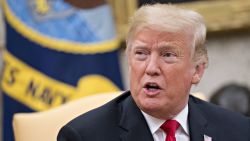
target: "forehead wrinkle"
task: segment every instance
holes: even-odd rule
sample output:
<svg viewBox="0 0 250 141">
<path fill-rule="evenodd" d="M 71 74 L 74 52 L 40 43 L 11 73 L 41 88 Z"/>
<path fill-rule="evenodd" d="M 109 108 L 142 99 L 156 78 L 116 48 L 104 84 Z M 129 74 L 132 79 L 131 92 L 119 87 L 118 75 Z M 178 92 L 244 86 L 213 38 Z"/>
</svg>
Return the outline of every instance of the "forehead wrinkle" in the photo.
<svg viewBox="0 0 250 141">
<path fill-rule="evenodd" d="M 132 42 L 132 47 L 134 48 L 137 47 L 135 48 L 142 47 L 146 47 L 147 45 L 148 44 L 140 40 L 134 40 L 136 41 Z"/>
</svg>

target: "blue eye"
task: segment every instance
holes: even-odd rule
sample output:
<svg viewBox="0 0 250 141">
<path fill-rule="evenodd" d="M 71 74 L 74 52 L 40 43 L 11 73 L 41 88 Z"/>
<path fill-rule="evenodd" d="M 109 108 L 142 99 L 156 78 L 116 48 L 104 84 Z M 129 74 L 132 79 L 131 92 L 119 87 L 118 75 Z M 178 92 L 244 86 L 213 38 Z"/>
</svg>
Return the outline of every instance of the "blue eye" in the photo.
<svg viewBox="0 0 250 141">
<path fill-rule="evenodd" d="M 135 52 L 135 58 L 140 61 L 141 61 L 145 60 L 147 56 L 147 52 L 138 50 L 136 51 Z"/>
<path fill-rule="evenodd" d="M 167 52 L 162 55 L 165 57 L 176 57 L 177 55 L 175 53 L 169 52 Z"/>
<path fill-rule="evenodd" d="M 168 63 L 173 63 L 177 61 L 177 54 L 173 52 L 167 52 L 163 53 L 162 57 L 163 56 L 165 61 Z"/>
<path fill-rule="evenodd" d="M 135 54 L 138 55 L 142 55 L 145 54 L 141 51 L 136 51 Z"/>
<path fill-rule="evenodd" d="M 164 54 L 164 57 L 173 57 L 177 56 L 173 53 L 168 52 Z"/>
</svg>

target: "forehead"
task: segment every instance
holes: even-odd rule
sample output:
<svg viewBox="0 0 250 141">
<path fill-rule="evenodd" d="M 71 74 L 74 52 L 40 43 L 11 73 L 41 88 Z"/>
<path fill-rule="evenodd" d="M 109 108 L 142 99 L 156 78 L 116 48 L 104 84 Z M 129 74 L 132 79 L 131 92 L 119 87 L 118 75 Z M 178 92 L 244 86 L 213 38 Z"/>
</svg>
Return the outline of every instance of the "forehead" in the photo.
<svg viewBox="0 0 250 141">
<path fill-rule="evenodd" d="M 164 31 L 157 29 L 148 28 L 144 28 L 136 32 L 135 33 L 130 41 L 130 43 L 132 47 L 143 46 L 149 46 L 154 47 L 152 46 L 161 47 L 190 47 L 192 44 L 192 37 L 188 34 L 184 32 L 172 32 Z"/>
</svg>

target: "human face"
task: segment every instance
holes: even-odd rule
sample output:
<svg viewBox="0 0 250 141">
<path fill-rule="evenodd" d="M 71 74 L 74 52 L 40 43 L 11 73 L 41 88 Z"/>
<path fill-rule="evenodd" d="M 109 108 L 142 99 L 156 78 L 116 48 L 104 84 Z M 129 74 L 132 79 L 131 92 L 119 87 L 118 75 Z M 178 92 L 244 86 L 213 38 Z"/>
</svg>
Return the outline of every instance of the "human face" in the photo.
<svg viewBox="0 0 250 141">
<path fill-rule="evenodd" d="M 183 33 L 173 33 L 151 29 L 152 28 L 143 28 L 135 34 L 133 39 L 131 39 L 130 44 L 131 45 L 128 51 L 128 57 L 130 76 L 130 87 L 132 96 L 139 108 L 143 111 L 147 113 L 152 116 L 163 119 L 167 119 L 171 118 L 176 115 L 184 108 L 188 101 L 189 93 L 192 84 L 195 83 L 194 78 L 196 74 L 196 68 L 192 60 L 192 47 L 191 47 L 193 39 L 190 35 Z"/>
</svg>

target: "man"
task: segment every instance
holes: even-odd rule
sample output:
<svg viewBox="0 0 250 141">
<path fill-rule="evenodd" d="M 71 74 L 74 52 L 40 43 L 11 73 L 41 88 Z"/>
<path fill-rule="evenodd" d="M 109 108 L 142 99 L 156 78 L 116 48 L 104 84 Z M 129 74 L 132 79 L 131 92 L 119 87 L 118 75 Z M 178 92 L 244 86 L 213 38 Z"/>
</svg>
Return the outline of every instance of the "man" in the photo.
<svg viewBox="0 0 250 141">
<path fill-rule="evenodd" d="M 130 76 L 130 90 L 103 106 L 78 117 L 63 127 L 58 136 L 58 141 L 159 141 L 237 141 L 250 141 L 250 120 L 238 114 L 227 111 L 189 95 L 192 84 L 198 84 L 202 76 L 208 61 L 206 48 L 204 46 L 206 30 L 202 17 L 197 13 L 193 11 L 179 8 L 171 5 L 161 4 L 143 6 L 137 11 L 131 21 L 127 39 L 127 52 Z"/>
</svg>

